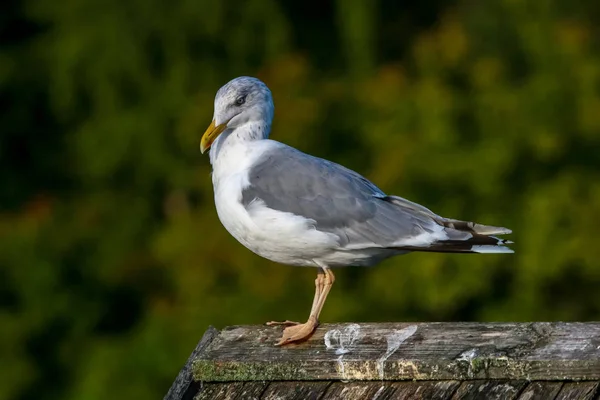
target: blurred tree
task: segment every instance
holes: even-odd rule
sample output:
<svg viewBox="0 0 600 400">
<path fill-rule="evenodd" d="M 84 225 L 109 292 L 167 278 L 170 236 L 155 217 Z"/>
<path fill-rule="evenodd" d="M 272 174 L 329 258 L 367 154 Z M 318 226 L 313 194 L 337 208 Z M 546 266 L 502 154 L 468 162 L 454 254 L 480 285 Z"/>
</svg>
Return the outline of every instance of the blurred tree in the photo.
<svg viewBox="0 0 600 400">
<path fill-rule="evenodd" d="M 0 18 L 0 94 L 2 134 L 0 140 L 0 308 L 1 399 L 87 399 L 155 397 L 164 393 L 206 326 L 262 322 L 273 318 L 305 318 L 315 271 L 275 265 L 248 252 L 224 231 L 214 213 L 208 159 L 199 157 L 198 140 L 211 118 L 213 96 L 221 84 L 238 75 L 258 75 L 272 88 L 277 109 L 272 137 L 311 153 L 338 161 L 365 174 L 386 191 L 423 203 L 441 214 L 514 228 L 517 254 L 513 257 L 415 254 L 390 260 L 375 269 L 342 270 L 322 316 L 324 321 L 377 320 L 580 320 L 600 318 L 600 249 L 594 243 L 600 215 L 600 79 L 598 2 L 545 0 L 534 3 L 523 0 L 393 2 L 339 1 L 212 0 L 167 2 L 72 0 L 64 2 L 26 1 L 5 3 Z"/>
</svg>

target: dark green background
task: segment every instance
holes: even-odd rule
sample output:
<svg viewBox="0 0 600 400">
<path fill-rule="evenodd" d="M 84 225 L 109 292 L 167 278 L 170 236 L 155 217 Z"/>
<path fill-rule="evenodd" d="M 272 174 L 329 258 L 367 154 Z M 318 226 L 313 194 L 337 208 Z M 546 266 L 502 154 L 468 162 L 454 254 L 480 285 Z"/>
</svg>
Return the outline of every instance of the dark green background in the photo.
<svg viewBox="0 0 600 400">
<path fill-rule="evenodd" d="M 421 203 L 443 215 L 513 228 L 516 255 L 463 255 L 413 254 L 389 260 L 374 269 L 342 269 L 321 317 L 322 321 L 523 321 L 600 319 L 600 2 L 594 0 L 393 1 L 389 0 L 286 1 L 8 0 L 0 11 L 0 335 L 0 399 L 160 399 L 208 325 L 258 324 L 271 319 L 305 319 L 313 296 L 315 271 L 273 264 L 250 253 L 227 234 L 215 215 L 208 158 L 199 154 L 199 138 L 211 121 L 213 96 L 220 86 L 237 75 L 260 76 L 272 89 L 277 110 L 272 137 L 308 152 L 337 161 L 364 174 L 384 190 Z"/>
</svg>

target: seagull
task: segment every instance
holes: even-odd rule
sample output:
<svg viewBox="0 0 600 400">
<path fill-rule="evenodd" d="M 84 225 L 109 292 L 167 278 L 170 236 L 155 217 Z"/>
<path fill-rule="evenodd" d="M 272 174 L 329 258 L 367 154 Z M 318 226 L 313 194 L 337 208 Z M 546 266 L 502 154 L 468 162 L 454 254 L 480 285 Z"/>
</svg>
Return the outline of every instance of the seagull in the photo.
<svg viewBox="0 0 600 400">
<path fill-rule="evenodd" d="M 318 268 L 313 304 L 306 323 L 287 321 L 266 323 L 285 327 L 277 346 L 307 340 L 319 324 L 319 316 L 335 278 L 331 268 L 350 266 L 372 266 L 390 257 L 411 252 L 478 253 L 514 253 L 507 245 L 513 242 L 494 236 L 512 233 L 510 229 L 441 217 L 423 206 L 400 197 L 386 194 L 374 184 L 356 172 L 333 162 L 306 154 L 294 148 L 269 138 L 274 112 L 274 105 L 270 89 L 257 78 L 242 76 L 232 80 L 220 88 L 215 96 L 213 120 L 201 139 L 200 148 L 202 154 L 209 150 L 216 210 L 221 223 L 232 236 L 254 253 L 275 262 L 295 266 Z"/>
</svg>

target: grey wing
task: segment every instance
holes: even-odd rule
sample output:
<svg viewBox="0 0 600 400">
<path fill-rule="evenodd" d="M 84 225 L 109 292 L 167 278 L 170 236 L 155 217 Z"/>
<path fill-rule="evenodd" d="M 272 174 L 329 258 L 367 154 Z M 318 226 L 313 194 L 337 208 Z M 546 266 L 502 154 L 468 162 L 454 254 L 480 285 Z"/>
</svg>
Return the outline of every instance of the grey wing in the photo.
<svg viewBox="0 0 600 400">
<path fill-rule="evenodd" d="M 249 170 L 249 186 L 242 191 L 242 203 L 247 207 L 256 200 L 261 200 L 269 208 L 302 216 L 315 221 L 315 226 L 318 230 L 333 233 L 339 236 L 341 245 L 356 247 L 392 247 L 404 238 L 409 238 L 441 228 L 431 217 L 434 213 L 411 202 L 422 210 L 427 210 L 431 215 L 404 207 L 400 207 L 368 180 L 355 172 L 335 163 L 308 155 L 283 145 L 263 155 L 262 159 Z"/>
</svg>

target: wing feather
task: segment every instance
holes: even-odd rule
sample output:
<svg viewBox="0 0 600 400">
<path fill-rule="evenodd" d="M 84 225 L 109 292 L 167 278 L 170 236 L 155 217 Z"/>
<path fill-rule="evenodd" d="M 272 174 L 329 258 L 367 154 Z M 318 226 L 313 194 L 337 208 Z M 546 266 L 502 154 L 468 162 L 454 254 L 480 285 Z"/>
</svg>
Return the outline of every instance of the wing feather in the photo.
<svg viewBox="0 0 600 400">
<path fill-rule="evenodd" d="M 374 247 L 430 251 L 468 251 L 474 245 L 485 246 L 503 245 L 503 241 L 488 235 L 511 233 L 507 228 L 487 226 L 470 222 L 443 218 L 425 207 L 397 196 L 389 196 L 361 175 L 338 164 L 308 155 L 288 146 L 281 144 L 265 154 L 249 171 L 248 180 L 249 184 L 242 192 L 242 202 L 246 208 L 258 198 L 269 208 L 298 215 L 313 221 L 316 229 L 338 235 L 341 246 L 352 248 L 370 248 Z"/>
</svg>

